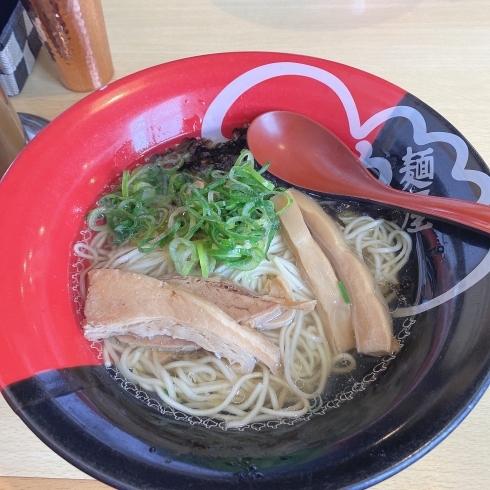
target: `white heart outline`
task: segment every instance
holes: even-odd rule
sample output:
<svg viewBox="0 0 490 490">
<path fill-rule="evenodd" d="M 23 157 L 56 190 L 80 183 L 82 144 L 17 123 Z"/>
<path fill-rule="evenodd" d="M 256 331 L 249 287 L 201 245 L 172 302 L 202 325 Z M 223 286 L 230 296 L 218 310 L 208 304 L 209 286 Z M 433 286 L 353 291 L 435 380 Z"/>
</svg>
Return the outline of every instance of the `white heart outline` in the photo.
<svg viewBox="0 0 490 490">
<path fill-rule="evenodd" d="M 380 179 L 386 183 L 391 181 L 391 167 L 388 171 L 387 161 L 381 157 L 371 158 L 372 146 L 365 138 L 376 128 L 388 120 L 397 117 L 404 117 L 412 123 L 414 142 L 420 146 L 434 142 L 444 142 L 450 144 L 456 150 L 456 159 L 450 175 L 456 180 L 474 182 L 480 189 L 481 193 L 477 202 L 490 205 L 490 176 L 481 171 L 465 169 L 469 151 L 463 139 L 453 133 L 437 132 L 428 133 L 425 120 L 420 112 L 410 106 L 397 106 L 385 109 L 372 116 L 362 125 L 354 99 L 348 88 L 338 77 L 323 69 L 302 63 L 292 62 L 276 62 L 259 66 L 243 73 L 226 85 L 210 104 L 203 118 L 201 133 L 202 137 L 218 142 L 228 140 L 221 132 L 223 120 L 232 104 L 244 93 L 259 83 L 277 77 L 289 75 L 303 76 L 319 81 L 334 91 L 342 103 L 345 109 L 351 135 L 359 141 L 356 145 L 356 149 L 360 154 L 360 158 L 367 167 L 379 169 Z M 441 295 L 417 306 L 397 309 L 394 313 L 395 318 L 417 314 L 438 306 L 467 290 L 490 272 L 490 250 L 480 263 L 461 281 Z"/>
</svg>

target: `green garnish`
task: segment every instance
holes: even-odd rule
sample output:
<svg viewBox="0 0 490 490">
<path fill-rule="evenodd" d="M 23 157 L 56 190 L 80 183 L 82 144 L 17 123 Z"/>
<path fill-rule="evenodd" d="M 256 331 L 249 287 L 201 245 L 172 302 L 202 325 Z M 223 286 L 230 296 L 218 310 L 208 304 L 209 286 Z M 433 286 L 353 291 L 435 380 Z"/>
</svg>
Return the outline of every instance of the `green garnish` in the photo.
<svg viewBox="0 0 490 490">
<path fill-rule="evenodd" d="M 258 171 L 254 167 L 254 160 L 250 151 L 244 149 L 229 173 L 210 169 L 196 174 L 179 170 L 189 158 L 190 154 L 183 155 L 180 161 L 169 166 L 165 156 L 154 162 L 123 173 L 121 185 L 99 199 L 97 208 L 91 211 L 87 217 L 88 226 L 95 231 L 108 230 L 113 234 L 113 242 L 116 246 L 128 242 L 136 244 L 141 252 L 147 253 L 168 245 L 170 255 L 178 273 L 186 277 L 191 271 L 200 270 L 202 277 L 209 277 L 218 262 L 239 270 L 252 270 L 265 258 L 273 237 L 281 226 L 270 197 L 283 193 L 284 189 L 275 187 L 273 183 L 263 177 L 266 166 Z"/>
<path fill-rule="evenodd" d="M 309 406 L 307 410 L 308 413 L 315 413 L 319 411 L 322 407 L 323 406 L 323 402 L 322 398 L 319 394 L 315 393 L 314 396 L 313 400 L 311 401 Z"/>
<path fill-rule="evenodd" d="M 346 290 L 345 287 L 344 283 L 342 281 L 338 281 L 337 283 L 342 295 L 343 299 L 346 304 L 350 304 L 350 300 Z"/>
</svg>

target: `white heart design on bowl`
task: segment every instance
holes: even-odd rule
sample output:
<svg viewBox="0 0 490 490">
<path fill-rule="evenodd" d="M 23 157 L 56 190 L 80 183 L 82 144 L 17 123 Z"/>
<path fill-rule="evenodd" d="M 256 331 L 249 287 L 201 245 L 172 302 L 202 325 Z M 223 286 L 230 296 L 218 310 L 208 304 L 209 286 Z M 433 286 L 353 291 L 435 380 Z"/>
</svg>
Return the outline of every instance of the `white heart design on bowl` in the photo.
<svg viewBox="0 0 490 490">
<path fill-rule="evenodd" d="M 338 77 L 327 71 L 307 64 L 292 62 L 276 62 L 257 67 L 243 73 L 223 88 L 210 105 L 203 118 L 201 136 L 217 142 L 228 140 L 221 131 L 223 121 L 230 107 L 239 97 L 259 83 L 274 78 L 289 75 L 303 76 L 317 80 L 332 89 L 341 101 L 345 110 L 351 135 L 360 142 L 355 145 L 361 160 L 368 168 L 378 169 L 380 180 L 384 183 L 391 182 L 392 175 L 390 163 L 382 157 L 372 157 L 372 144 L 364 139 L 375 129 L 390 119 L 400 117 L 408 119 L 413 127 L 413 140 L 419 145 L 440 142 L 451 144 L 456 152 L 456 159 L 450 175 L 456 180 L 475 183 L 480 189 L 481 193 L 477 202 L 488 205 L 490 201 L 490 176 L 480 171 L 466 169 L 469 150 L 464 140 L 457 135 L 445 132 L 428 132 L 425 120 L 420 111 L 408 106 L 398 106 L 387 108 L 375 114 L 362 124 L 354 98 L 348 88 Z M 422 304 L 406 308 L 400 308 L 395 311 L 394 316 L 401 317 L 417 314 L 438 306 L 452 299 L 472 286 L 490 272 L 490 251 L 472 272 L 446 292 Z"/>
</svg>

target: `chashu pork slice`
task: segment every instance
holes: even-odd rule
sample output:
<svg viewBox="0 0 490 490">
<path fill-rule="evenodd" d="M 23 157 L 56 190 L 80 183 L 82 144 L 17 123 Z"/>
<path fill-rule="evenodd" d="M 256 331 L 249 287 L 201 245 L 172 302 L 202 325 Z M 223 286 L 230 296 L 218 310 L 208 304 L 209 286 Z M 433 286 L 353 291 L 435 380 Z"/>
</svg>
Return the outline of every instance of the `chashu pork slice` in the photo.
<svg viewBox="0 0 490 490">
<path fill-rule="evenodd" d="M 304 301 L 296 301 L 288 296 L 287 283 L 285 284 L 278 278 L 272 279 L 269 284 L 270 295 L 257 295 L 228 281 L 213 279 L 208 279 L 192 276 L 173 276 L 161 278 L 163 281 L 198 295 L 217 306 L 237 322 L 259 328 L 267 322 L 280 316 L 290 309 L 312 311 L 316 304 L 316 300 Z M 275 297 L 271 295 L 274 295 L 283 297 Z"/>
<path fill-rule="evenodd" d="M 123 335 L 117 335 L 117 339 L 121 342 L 133 346 L 155 348 L 162 351 L 166 351 L 175 353 L 193 351 L 199 349 L 198 345 L 190 341 L 179 339 L 174 339 L 167 335 L 155 335 L 151 338 L 144 338 L 131 334 L 127 334 Z"/>
<path fill-rule="evenodd" d="M 115 269 L 94 269 L 88 273 L 88 292 L 84 310 L 85 315 L 84 334 L 88 340 L 97 341 L 111 336 L 130 335 L 149 339 L 155 336 L 164 335 L 192 342 L 218 356 L 227 358 L 231 364 L 238 363 L 244 373 L 252 371 L 257 360 L 262 361 L 274 374 L 280 368 L 280 350 L 259 332 L 247 326 L 239 324 L 219 308 L 197 295 L 176 286 L 141 274 Z"/>
</svg>

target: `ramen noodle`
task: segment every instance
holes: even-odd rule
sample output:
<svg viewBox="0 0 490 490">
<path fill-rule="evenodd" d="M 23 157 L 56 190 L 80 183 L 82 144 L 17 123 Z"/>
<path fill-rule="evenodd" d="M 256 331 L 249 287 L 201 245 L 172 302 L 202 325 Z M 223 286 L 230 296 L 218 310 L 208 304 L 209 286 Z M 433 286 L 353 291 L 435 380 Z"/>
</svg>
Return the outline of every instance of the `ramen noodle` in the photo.
<svg viewBox="0 0 490 490">
<path fill-rule="evenodd" d="M 138 316 L 138 330 L 114 325 L 108 320 L 105 338 L 96 338 L 103 342 L 103 358 L 107 367 L 115 365 L 121 374 L 147 392 L 156 394 L 165 405 L 191 416 L 211 418 L 224 421 L 227 428 L 242 427 L 248 424 L 284 418 L 296 418 L 318 409 L 330 374 L 352 371 L 357 365 L 351 349 L 356 345 L 348 342 L 343 347 L 333 339 L 329 325 L 334 321 L 325 314 L 326 306 L 319 304 L 319 290 L 312 279 L 305 274 L 305 261 L 291 245 L 291 232 L 285 235 L 282 229 L 264 220 L 265 235 L 257 241 L 257 257 L 250 253 L 243 259 L 221 260 L 196 254 L 191 267 L 182 274 L 182 269 L 188 266 L 190 253 L 182 246 L 187 258 L 181 261 L 171 249 L 173 241 L 168 241 L 161 247 L 149 247 L 148 235 L 142 246 L 127 236 L 115 244 L 114 232 L 107 227 L 99 211 L 92 240 L 75 243 L 74 252 L 88 264 L 81 274 L 81 295 L 86 298 L 84 277 L 94 269 L 130 271 L 136 285 L 141 276 L 152 278 L 149 282 L 159 299 L 163 291 L 169 298 L 176 294 L 179 301 L 186 299 L 186 309 L 192 310 L 193 297 L 212 316 L 207 332 L 204 319 L 200 323 L 189 311 L 172 313 L 172 320 L 158 318 L 160 332 L 152 331 L 145 339 L 141 339 L 142 324 L 156 325 L 157 319 L 143 320 Z M 397 274 L 406 264 L 411 252 L 410 236 L 391 221 L 356 215 L 339 215 L 336 229 L 354 255 L 368 270 L 377 295 L 382 287 L 385 293 L 392 294 L 387 285 L 397 283 Z M 232 285 L 239 301 L 243 300 L 241 294 L 260 296 L 264 301 L 266 314 L 257 314 L 252 318 L 239 318 L 236 313 L 207 296 L 196 298 L 196 289 L 190 291 L 172 277 L 202 277 L 205 289 L 220 287 L 216 283 Z M 250 354 L 251 362 L 235 347 L 236 335 L 249 335 L 252 329 L 262 352 L 268 352 L 271 357 Z M 181 207 L 165 203 L 166 229 L 171 228 L 187 211 Z M 335 289 L 348 312 L 350 301 L 346 292 L 352 289 L 334 276 Z M 170 348 L 157 342 L 169 340 L 157 333 L 171 332 L 178 342 L 187 342 Z M 210 184 L 200 172 L 191 183 L 203 192 Z M 207 203 L 215 203 L 222 199 L 217 186 L 206 192 Z M 210 339 L 219 327 L 221 346 L 214 347 Z M 267 198 L 286 195 L 282 189 L 273 188 Z M 195 229 L 199 221 L 197 217 L 183 228 Z M 142 173 L 142 167 L 137 167 L 125 180 Z M 392 352 L 396 344 L 386 346 L 384 352 Z M 84 324 L 88 339 L 91 325 Z M 277 354 L 277 364 L 267 361 Z M 248 229 L 253 237 L 255 232 L 252 223 Z M 259 250 L 268 241 L 262 257 Z M 220 173 L 216 179 L 230 180 Z"/>
</svg>

